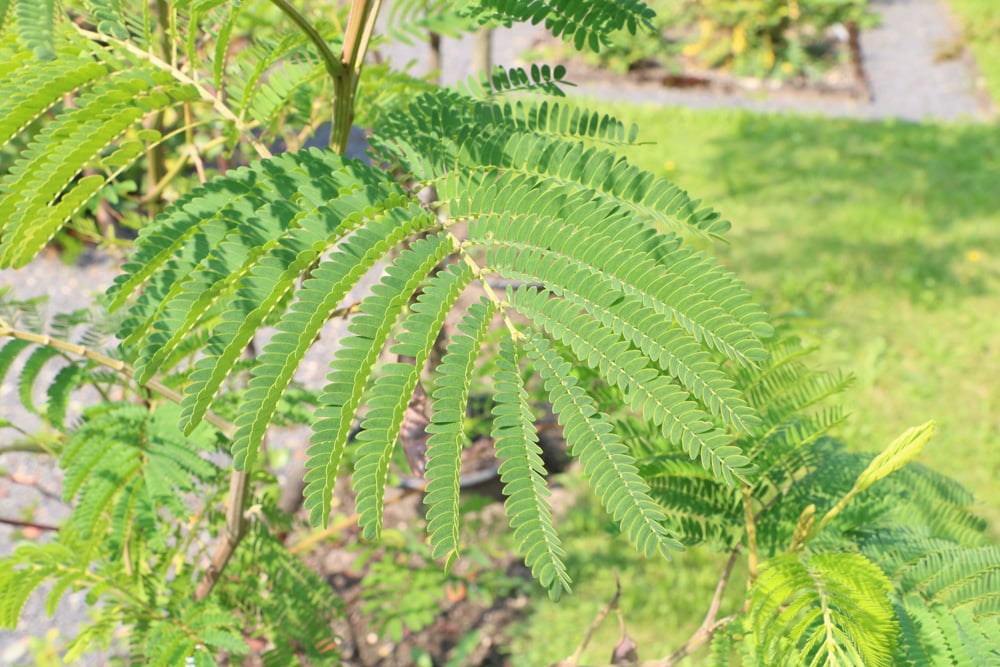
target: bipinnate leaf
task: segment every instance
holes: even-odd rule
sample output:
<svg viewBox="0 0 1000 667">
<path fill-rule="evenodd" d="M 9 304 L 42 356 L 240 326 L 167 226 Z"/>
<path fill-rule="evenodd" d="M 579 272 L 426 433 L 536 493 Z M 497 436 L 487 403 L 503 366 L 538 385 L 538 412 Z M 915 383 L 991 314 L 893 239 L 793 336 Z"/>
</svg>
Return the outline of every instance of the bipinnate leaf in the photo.
<svg viewBox="0 0 1000 667">
<path fill-rule="evenodd" d="M 767 316 L 740 282 L 708 256 L 684 243 L 688 235 L 719 236 L 729 224 L 676 186 L 630 164 L 605 146 L 635 139 L 623 123 L 609 116 L 529 100 L 499 101 L 500 90 L 542 89 L 561 78 L 563 71 L 540 68 L 496 78 L 493 90 L 473 98 L 454 91 L 430 94 L 380 115 L 372 148 L 382 168 L 369 167 L 320 150 L 288 153 L 237 169 L 183 196 L 140 233 L 135 254 L 111 292 L 114 304 L 129 307 L 120 335 L 140 382 L 151 380 L 193 352 L 180 422 L 188 430 L 203 420 L 234 373 L 249 367 L 250 380 L 237 408 L 232 452 L 236 469 L 251 470 L 292 378 L 329 318 L 340 314 L 352 319 L 336 352 L 314 417 L 305 475 L 305 506 L 313 524 L 325 523 L 350 433 L 359 422 L 352 478 L 364 536 L 378 538 L 389 470 L 401 423 L 442 324 L 468 283 L 479 280 L 488 299 L 463 318 L 436 375 L 427 444 L 428 526 L 433 554 L 451 563 L 459 546 L 458 484 L 467 407 L 477 358 L 495 314 L 535 332 L 506 343 L 498 407 L 504 422 L 495 433 L 512 526 L 526 560 L 553 595 L 568 589 L 569 580 L 545 501 L 544 475 L 522 390 L 513 377 L 523 351 L 563 424 L 572 455 L 578 457 L 600 500 L 643 554 L 665 553 L 678 546 L 650 489 L 627 446 L 570 365 L 571 360 L 597 382 L 594 390 L 624 398 L 622 409 L 649 426 L 649 452 L 696 482 L 670 487 L 675 501 L 718 482 L 734 486 L 754 472 L 746 445 L 764 422 L 731 378 L 766 363 Z M 359 305 L 344 302 L 351 289 L 381 262 L 388 266 L 381 281 Z M 243 353 L 265 326 L 278 329 L 254 360 Z M 251 89 L 267 69 L 255 66 L 241 75 Z M 725 521 L 712 519 L 699 533 L 721 536 Z M 430 185 L 437 197 L 426 203 L 414 193 Z M 702 509 L 727 507 L 719 491 Z M 512 285 L 504 300 L 492 280 Z"/>
</svg>

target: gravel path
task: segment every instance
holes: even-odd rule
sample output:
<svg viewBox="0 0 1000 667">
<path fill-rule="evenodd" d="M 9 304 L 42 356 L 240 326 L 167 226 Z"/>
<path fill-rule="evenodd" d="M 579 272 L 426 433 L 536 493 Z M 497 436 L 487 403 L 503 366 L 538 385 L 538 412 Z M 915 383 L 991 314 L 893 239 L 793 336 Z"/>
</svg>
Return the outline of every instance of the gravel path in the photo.
<svg viewBox="0 0 1000 667">
<path fill-rule="evenodd" d="M 763 90 L 734 95 L 720 92 L 672 89 L 657 85 L 627 85 L 583 84 L 570 91 L 581 96 L 701 108 L 739 107 L 759 111 L 788 111 L 864 119 L 895 118 L 918 121 L 926 119 L 947 120 L 988 120 L 994 112 L 988 100 L 977 93 L 976 72 L 970 55 L 939 62 L 938 54 L 957 41 L 960 34 L 945 5 L 938 0 L 871 0 L 872 9 L 881 16 L 881 26 L 861 33 L 861 47 L 865 70 L 873 95 L 870 103 L 849 101 L 833 96 L 782 93 L 769 96 Z M 501 29 L 494 32 L 494 63 L 507 65 L 517 64 L 519 55 L 539 43 L 547 35 L 542 27 L 520 25 L 510 29 Z M 442 82 L 448 84 L 464 80 L 473 73 L 469 57 L 472 39 L 468 37 L 461 40 L 442 39 Z M 429 60 L 426 47 L 395 47 L 386 54 L 396 63 L 415 62 L 413 73 L 427 74 Z"/>
<path fill-rule="evenodd" d="M 867 118 L 894 117 L 913 120 L 929 118 L 951 120 L 960 118 L 987 119 L 993 114 L 992 106 L 983 93 L 971 55 L 966 54 L 950 60 L 940 60 L 939 55 L 955 44 L 960 35 L 956 22 L 939 0 L 873 0 L 872 5 L 882 18 L 882 26 L 861 34 L 861 44 L 865 67 L 875 97 L 869 109 L 859 109 L 859 115 Z"/>
<path fill-rule="evenodd" d="M 882 16 L 882 26 L 862 34 L 862 50 L 873 95 L 872 103 L 862 104 L 834 99 L 747 95 L 736 96 L 645 87 L 581 86 L 580 95 L 701 108 L 739 107 L 761 111 L 792 111 L 845 117 L 955 120 L 960 119 L 980 120 L 990 118 L 992 110 L 975 91 L 975 72 L 967 57 L 938 63 L 935 57 L 942 47 L 955 40 L 957 33 L 943 6 L 936 0 L 873 0 L 874 7 Z M 114 274 L 114 267 L 105 260 L 70 268 L 51 258 L 42 258 L 23 271 L 0 271 L 0 288 L 9 286 L 19 299 L 49 294 L 49 312 L 69 311 L 86 302 L 89 295 L 107 288 Z M 58 499 L 59 472 L 35 457 L 20 455 L 0 455 L 0 516 L 22 518 L 29 512 L 38 523 L 57 523 L 68 510 Z M 0 665 L 31 664 L 28 640 L 55 628 L 63 637 L 72 636 L 78 623 L 87 617 L 82 595 L 71 596 L 59 606 L 55 620 L 44 615 L 44 598 L 38 594 L 29 601 L 23 620 L 15 632 L 0 631 Z M 542 31 L 538 27 L 524 26 L 496 32 L 493 55 L 497 63 L 511 64 L 540 38 Z M 465 79 L 471 72 L 467 56 L 471 38 L 459 41 L 443 40 L 444 83 Z M 10 381 L 0 384 L 0 414 L 28 424 L 17 406 L 16 388 Z M 387 54 L 397 63 L 416 62 L 414 73 L 426 72 L 426 48 L 400 47 Z M 329 349 L 315 352 L 304 364 L 304 379 L 321 380 Z M 8 526 L 0 526 L 0 557 L 13 551 L 15 532 Z M 88 664 L 102 664 L 101 656 L 95 656 Z"/>
<path fill-rule="evenodd" d="M 69 514 L 68 506 L 60 502 L 62 472 L 48 459 L 25 454 L 7 454 L 0 457 L 0 516 L 50 525 L 57 524 Z M 48 313 L 70 312 L 88 302 L 94 294 L 107 288 L 115 275 L 112 264 L 106 260 L 70 267 L 51 257 L 42 257 L 22 271 L 0 270 L 0 288 L 11 287 L 16 298 L 25 299 L 49 295 Z M 77 625 L 88 617 L 83 592 L 65 596 L 52 619 L 45 615 L 45 595 L 36 593 L 29 600 L 22 615 L 22 620 L 14 632 L 0 630 L 0 666 L 27 665 L 34 663 L 30 656 L 29 643 L 33 637 L 42 637 L 55 630 L 63 640 L 75 636 Z M 27 430 L 37 425 L 38 421 L 21 408 L 17 392 L 15 367 L 0 387 L 0 415 Z M 17 531 L 10 526 L 0 524 L 0 557 L 8 555 L 15 549 Z M 82 664 L 95 665 L 104 664 L 101 655 L 92 655 Z M 45 541 L 49 536 L 44 533 L 34 538 Z M 50 379 L 56 371 L 47 368 Z"/>
<path fill-rule="evenodd" d="M 865 72 L 872 92 L 872 100 L 868 103 L 821 96 L 777 94 L 767 98 L 764 93 L 733 95 L 654 88 L 631 90 L 607 86 L 582 89 L 585 94 L 605 98 L 618 98 L 697 108 L 736 107 L 765 112 L 784 111 L 865 119 L 897 118 L 911 121 L 934 120 L 989 120 L 995 113 L 988 99 L 977 93 L 976 72 L 970 56 L 940 61 L 936 55 L 956 40 L 959 34 L 944 6 L 936 0 L 872 0 L 872 5 L 883 21 L 879 27 L 863 32 L 860 40 Z"/>
</svg>

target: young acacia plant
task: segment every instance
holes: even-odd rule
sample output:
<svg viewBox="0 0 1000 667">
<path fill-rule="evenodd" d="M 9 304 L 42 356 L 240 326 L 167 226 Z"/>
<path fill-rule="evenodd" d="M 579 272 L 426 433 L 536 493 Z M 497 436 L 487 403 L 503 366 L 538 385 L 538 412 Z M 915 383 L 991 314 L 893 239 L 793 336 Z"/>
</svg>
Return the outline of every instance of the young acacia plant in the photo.
<svg viewBox="0 0 1000 667">
<path fill-rule="evenodd" d="M 129 658 L 140 664 L 232 663 L 256 646 L 266 664 L 337 662 L 328 622 L 339 611 L 330 589 L 283 544 L 289 521 L 267 491 L 263 444 L 272 425 L 303 413 L 292 386 L 295 372 L 334 318 L 350 319 L 307 420 L 312 428 L 304 478 L 304 508 L 317 530 L 327 525 L 336 487 L 348 471 L 363 539 L 380 538 L 390 472 L 415 396 L 430 396 L 425 458 L 427 540 L 430 553 L 447 568 L 462 549 L 459 494 L 467 412 L 477 367 L 492 365 L 490 430 L 514 543 L 540 585 L 558 598 L 572 582 L 549 503 L 530 392 L 540 391 L 556 416 L 570 454 L 625 537 L 646 557 L 663 558 L 686 544 L 709 543 L 747 560 L 752 582 L 746 607 L 721 618 L 717 595 L 702 628 L 683 648 L 653 664 L 671 664 L 716 637 L 722 662 L 732 653 L 749 664 L 857 664 L 987 664 L 996 657 L 1000 600 L 992 583 L 1000 552 L 987 545 L 960 489 L 928 472 L 899 471 L 892 494 L 867 491 L 912 458 L 931 434 L 930 424 L 908 432 L 875 459 L 845 454 L 824 436 L 840 416 L 813 406 L 843 383 L 800 366 L 796 346 L 775 332 L 745 286 L 689 240 L 722 236 L 730 225 L 673 184 L 630 165 L 615 148 L 636 140 L 637 128 L 550 98 L 561 94 L 565 70 L 544 66 L 496 71 L 459 89 L 437 89 L 381 67 L 362 74 L 382 3 L 354 0 L 344 15 L 332 7 L 269 2 L 91 0 L 56 5 L 17 0 L 0 3 L 0 138 L 17 156 L 0 180 L 0 265 L 21 268 L 66 224 L 83 230 L 102 214 L 132 222 L 140 231 L 105 304 L 118 321 L 114 349 L 67 340 L 70 324 L 46 333 L 0 319 L 0 372 L 24 352 L 21 398 L 64 434 L 57 452 L 73 514 L 51 543 L 26 545 L 0 564 L 0 624 L 13 627 L 29 594 L 47 581 L 51 608 L 68 589 L 87 589 L 96 618 L 70 646 L 73 656 L 127 628 Z M 468 1 L 447 7 L 455 27 L 531 20 L 581 48 L 599 49 L 614 29 L 644 30 L 652 14 L 641 1 Z M 88 382 L 102 387 L 105 399 L 65 425 L 65 396 Z M 53 357 L 65 358 L 43 407 L 30 400 L 41 366 Z M 293 149 L 325 121 L 331 122 L 330 148 L 271 153 L 278 139 Z M 370 131 L 367 161 L 343 156 L 355 121 Z M 397 19 L 422 15 L 426 3 L 400 3 Z M 357 303 L 351 292 L 366 276 L 376 282 Z M 221 468 L 214 450 L 232 456 Z"/>
</svg>

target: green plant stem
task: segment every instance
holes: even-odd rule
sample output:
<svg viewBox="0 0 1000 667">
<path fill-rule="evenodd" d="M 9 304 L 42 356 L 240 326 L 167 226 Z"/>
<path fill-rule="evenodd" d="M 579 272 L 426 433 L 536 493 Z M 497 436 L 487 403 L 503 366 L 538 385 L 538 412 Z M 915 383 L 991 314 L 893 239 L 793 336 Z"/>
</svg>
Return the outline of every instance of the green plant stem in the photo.
<svg viewBox="0 0 1000 667">
<path fill-rule="evenodd" d="M 271 2 L 290 18 L 317 48 L 327 71 L 331 78 L 335 83 L 342 74 L 344 67 L 341 62 L 331 50 L 326 41 L 311 23 L 286 0 L 271 0 Z"/>
<path fill-rule="evenodd" d="M 816 508 L 814 504 L 810 504 L 802 512 L 796 524 L 790 544 L 789 549 L 790 552 L 798 551 L 815 533 L 813 530 Z"/>
<path fill-rule="evenodd" d="M 46 429 L 31 433 L 8 421 L 2 426 L 18 432 L 22 437 L 4 445 L 0 446 L 0 455 L 11 453 L 45 454 L 52 458 L 57 458 L 59 454 L 59 449 L 64 443 L 67 437 L 62 433 Z"/>
<path fill-rule="evenodd" d="M 372 37 L 376 20 L 382 4 L 382 0 L 352 0 L 340 62 L 342 70 L 333 78 L 334 86 L 334 107 L 330 143 L 332 149 L 342 155 L 346 154 L 351 129 L 353 125 L 355 100 L 358 82 Z"/>
<path fill-rule="evenodd" d="M 162 142 L 149 147 L 147 152 L 146 171 L 147 188 L 150 192 L 155 190 L 156 185 L 167 171 L 164 152 Z M 162 208 L 157 196 L 145 197 L 146 213 L 149 219 L 153 219 Z M 164 125 L 164 117 L 162 112 L 156 112 L 147 122 L 159 135 L 163 135 Z"/>
<path fill-rule="evenodd" d="M 748 587 L 752 586 L 758 575 L 758 553 L 756 537 L 756 522 L 752 507 L 751 486 L 743 485 L 743 502 L 748 553 L 748 568 L 749 572 L 748 583 Z"/>
<path fill-rule="evenodd" d="M 187 150 L 184 155 L 188 155 L 194 164 L 200 183 L 203 184 L 207 181 L 207 177 L 203 160 L 196 144 L 192 127 L 194 122 L 190 103 L 185 103 L 183 106 L 185 122 L 185 136 L 187 144 Z"/>
<path fill-rule="evenodd" d="M 160 195 L 183 170 L 189 160 L 193 160 L 198 153 L 192 142 L 190 150 L 180 154 L 174 163 L 152 190 L 139 197 L 141 203 Z M 195 127 L 207 124 L 207 120 L 188 124 L 181 128 L 177 129 L 161 137 L 160 143 L 164 142 L 170 138 L 181 133 L 187 134 Z M 204 149 L 209 149 L 225 142 L 226 137 L 216 137 L 205 144 Z M 113 178 L 122 172 L 122 168 L 114 172 Z"/>
<path fill-rule="evenodd" d="M 170 9 L 166 0 L 156 0 L 155 7 L 156 5 L 157 22 L 156 33 L 160 43 L 161 56 L 165 59 L 170 59 L 170 62 L 175 62 L 171 46 L 172 42 L 169 34 L 168 27 L 170 23 Z"/>
<path fill-rule="evenodd" d="M 156 32 L 159 42 L 161 59 L 172 64 L 176 61 L 172 56 L 171 41 L 168 35 L 168 26 L 170 22 L 170 10 L 165 0 L 156 0 L 157 27 Z M 161 142 L 148 147 L 146 165 L 148 189 L 152 191 L 167 171 L 165 150 Z M 146 120 L 152 128 L 161 136 L 164 132 L 164 111 L 158 111 Z M 162 209 L 162 203 L 158 196 L 145 198 L 147 216 L 151 219 Z"/>
<path fill-rule="evenodd" d="M 233 554 L 245 535 L 247 522 L 245 513 L 249 489 L 249 470 L 245 467 L 239 470 L 234 467 L 230 476 L 230 484 L 226 499 L 226 529 L 217 539 L 210 564 L 204 571 L 195 592 L 195 600 L 202 600 L 208 597 L 224 571 Z M 247 348 L 251 359 L 256 356 L 252 339 Z"/>
<path fill-rule="evenodd" d="M 246 522 L 244 514 L 249 485 L 248 470 L 234 470 L 231 473 L 229 490 L 226 503 L 226 529 L 218 540 L 210 563 L 202 575 L 195 592 L 195 600 L 204 600 L 211 592 L 246 532 Z"/>
<path fill-rule="evenodd" d="M 0 455 L 15 453 L 48 454 L 51 455 L 53 452 L 37 442 L 27 441 L 21 441 L 6 445 L 0 446 Z"/>
<path fill-rule="evenodd" d="M 808 526 L 808 531 L 801 540 L 801 544 L 805 544 L 817 535 L 852 501 L 855 496 L 866 489 L 857 480 L 847 494 L 821 518 L 819 522 Z"/>
</svg>

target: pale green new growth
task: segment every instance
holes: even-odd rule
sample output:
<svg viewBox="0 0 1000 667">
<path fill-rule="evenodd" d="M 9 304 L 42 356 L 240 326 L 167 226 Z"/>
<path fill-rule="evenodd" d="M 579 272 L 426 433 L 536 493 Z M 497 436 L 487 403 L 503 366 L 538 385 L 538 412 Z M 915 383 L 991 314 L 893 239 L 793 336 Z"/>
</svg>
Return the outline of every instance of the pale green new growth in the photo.
<svg viewBox="0 0 1000 667">
<path fill-rule="evenodd" d="M 863 556 L 851 553 L 827 553 L 808 556 L 798 553 L 790 553 L 772 560 L 753 587 L 748 619 L 753 629 L 760 664 L 779 666 L 810 666 L 877 667 L 894 665 L 892 658 L 897 629 L 890 599 L 891 584 L 882 572 Z"/>
</svg>

